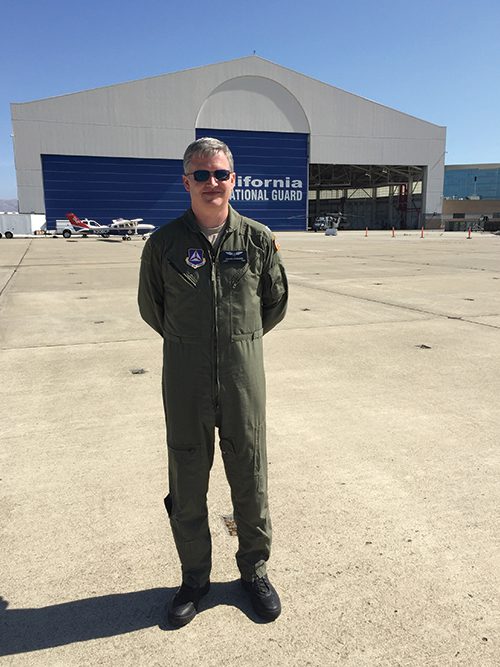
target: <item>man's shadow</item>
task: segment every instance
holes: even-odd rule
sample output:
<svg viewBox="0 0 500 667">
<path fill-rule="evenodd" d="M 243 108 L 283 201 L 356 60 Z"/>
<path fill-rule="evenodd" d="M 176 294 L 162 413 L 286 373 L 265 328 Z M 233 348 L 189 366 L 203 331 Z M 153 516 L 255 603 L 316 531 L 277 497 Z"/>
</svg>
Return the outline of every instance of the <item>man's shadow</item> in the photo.
<svg viewBox="0 0 500 667">
<path fill-rule="evenodd" d="M 154 589 L 95 597 L 39 608 L 9 609 L 7 601 L 0 597 L 0 656 L 45 649 L 77 642 L 129 633 L 147 627 L 158 626 L 163 630 L 173 630 L 166 619 L 166 606 L 176 590 L 175 588 L 154 588 Z M 238 580 L 237 581 L 212 583 L 208 595 L 200 601 L 199 613 L 219 605 L 233 606 L 239 609 L 253 621 L 259 622 Z"/>
</svg>

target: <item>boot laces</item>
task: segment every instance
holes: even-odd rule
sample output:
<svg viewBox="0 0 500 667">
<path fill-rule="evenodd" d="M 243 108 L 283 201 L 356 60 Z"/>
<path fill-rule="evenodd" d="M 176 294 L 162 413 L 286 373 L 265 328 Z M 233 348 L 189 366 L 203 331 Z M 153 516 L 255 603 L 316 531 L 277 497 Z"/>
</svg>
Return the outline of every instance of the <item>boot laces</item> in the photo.
<svg viewBox="0 0 500 667">
<path fill-rule="evenodd" d="M 259 595 L 266 595 L 269 593 L 270 589 L 267 577 L 254 577 L 253 584 L 254 588 Z"/>
</svg>

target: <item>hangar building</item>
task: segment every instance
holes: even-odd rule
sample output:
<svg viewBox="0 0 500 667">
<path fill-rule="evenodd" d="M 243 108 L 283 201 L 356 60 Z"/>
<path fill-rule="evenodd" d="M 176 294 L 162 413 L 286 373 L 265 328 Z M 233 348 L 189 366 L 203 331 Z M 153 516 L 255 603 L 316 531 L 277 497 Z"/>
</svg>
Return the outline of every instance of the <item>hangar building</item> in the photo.
<svg viewBox="0 0 500 667">
<path fill-rule="evenodd" d="M 441 214 L 446 129 L 344 91 L 253 55 L 230 61 L 46 99 L 11 105 L 20 212 L 46 213 L 49 229 L 69 211 L 105 224 L 118 217 L 143 219 L 147 223 L 162 224 L 180 214 L 189 204 L 181 182 L 183 152 L 192 139 L 212 135 L 226 141 L 234 153 L 237 176 L 233 206 L 277 230 L 304 230 L 316 215 L 341 212 L 350 228 L 419 227 L 429 215 Z"/>
</svg>

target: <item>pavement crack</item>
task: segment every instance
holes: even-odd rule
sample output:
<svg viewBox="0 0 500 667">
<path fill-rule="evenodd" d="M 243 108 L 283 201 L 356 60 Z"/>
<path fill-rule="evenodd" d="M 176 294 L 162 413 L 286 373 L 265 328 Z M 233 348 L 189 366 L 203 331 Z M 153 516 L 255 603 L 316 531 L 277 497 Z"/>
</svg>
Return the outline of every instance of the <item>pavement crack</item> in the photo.
<svg viewBox="0 0 500 667">
<path fill-rule="evenodd" d="M 496 329 L 500 329 L 500 325 L 495 325 L 482 322 L 479 322 L 462 317 L 461 321 L 490 328 Z"/>
<path fill-rule="evenodd" d="M 379 255 L 375 254 L 371 255 L 371 258 L 375 258 L 380 261 L 386 263 L 407 265 L 425 267 L 429 267 L 447 269 L 457 269 L 467 271 L 478 271 L 498 274 L 498 270 L 489 269 L 485 269 L 481 267 L 467 266 L 461 266 L 450 264 L 445 264 L 408 260 L 403 258 L 399 259 L 384 254 Z M 353 259 L 356 260 L 366 261 L 367 257 L 363 255 L 337 255 L 335 258 L 337 262 L 344 259 L 349 260 Z M 326 262 L 329 262 L 331 258 L 327 256 L 320 258 Z M 317 252 L 324 253 L 324 251 L 304 251 L 307 252 Z M 299 250 L 289 251 L 290 252 L 305 252 Z"/>
<path fill-rule="evenodd" d="M 5 284 L 0 291 L 0 297 L 4 295 L 3 294 L 9 285 L 13 277 L 14 277 L 18 270 L 25 257 L 31 246 L 32 242 L 32 240 L 30 240 L 26 249 L 22 256 L 16 266 L 15 264 L 12 273 Z"/>
<path fill-rule="evenodd" d="M 68 263 L 46 263 L 40 262 L 32 263 L 26 262 L 23 266 L 23 268 L 55 267 L 59 269 L 70 268 L 72 269 L 77 268 L 81 268 L 97 266 L 136 266 L 136 261 L 123 261 L 97 262 L 99 261 L 91 262 L 81 262 L 75 261 L 70 264 Z"/>
<path fill-rule="evenodd" d="M 475 321 L 470 319 L 467 319 L 463 316 L 457 316 L 447 313 L 433 311 L 413 306 L 406 305 L 369 297 L 356 295 L 335 290 L 292 279 L 290 283 L 304 288 L 336 295 L 376 304 L 383 305 L 399 309 L 418 313 L 430 316 L 434 318 L 438 318 L 455 319 L 462 322 L 466 322 L 480 326 L 485 326 L 491 328 L 500 328 L 499 326 Z"/>
<path fill-rule="evenodd" d="M 148 338 L 128 338 L 126 339 L 120 339 L 101 341 L 85 341 L 78 343 L 48 343 L 37 345 L 31 345 L 11 347 L 1 347 L 0 350 L 4 351 L 31 350 L 51 348 L 68 348 L 99 345 L 109 345 L 133 342 L 146 342 L 154 339 Z"/>
<path fill-rule="evenodd" d="M 280 332 L 291 331 L 310 330 L 351 327 L 360 327 L 393 324 L 398 324 L 433 321 L 441 318 L 437 317 L 425 317 L 427 318 L 413 319 L 407 319 L 387 320 L 364 322 L 338 323 L 334 324 L 314 325 L 309 326 L 283 327 L 277 329 L 276 333 Z"/>
</svg>

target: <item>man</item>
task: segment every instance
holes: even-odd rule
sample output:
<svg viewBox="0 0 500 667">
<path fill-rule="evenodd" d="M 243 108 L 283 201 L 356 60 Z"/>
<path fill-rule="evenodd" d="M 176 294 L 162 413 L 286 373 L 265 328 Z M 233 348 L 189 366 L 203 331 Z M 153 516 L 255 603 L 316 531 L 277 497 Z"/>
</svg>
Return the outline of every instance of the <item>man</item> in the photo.
<svg viewBox="0 0 500 667">
<path fill-rule="evenodd" d="M 266 563 L 270 555 L 271 531 L 267 494 L 267 465 L 265 431 L 265 382 L 263 362 L 262 336 L 282 320 L 286 311 L 288 292 L 285 272 L 273 236 L 267 227 L 240 215 L 228 204 L 235 182 L 233 158 L 227 144 L 212 138 L 202 138 L 189 145 L 184 156 L 183 184 L 191 199 L 191 207 L 185 214 L 154 233 L 145 245 L 142 257 L 139 290 L 139 307 L 143 319 L 162 336 L 164 341 L 163 394 L 166 417 L 169 472 L 169 491 L 165 503 L 182 568 L 182 584 L 170 603 L 168 617 L 173 626 L 181 628 L 195 617 L 200 599 L 208 592 L 211 566 L 211 541 L 208 523 L 207 496 L 209 473 L 213 462 L 215 433 L 217 427 L 225 470 L 230 487 L 239 545 L 236 558 L 243 588 L 248 592 L 256 613 L 266 620 L 274 620 L 281 612 L 280 600 L 266 573 Z"/>
</svg>

